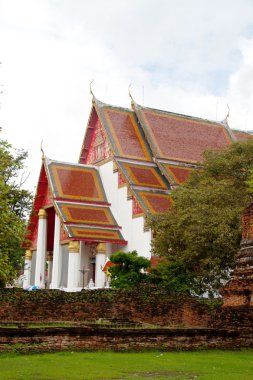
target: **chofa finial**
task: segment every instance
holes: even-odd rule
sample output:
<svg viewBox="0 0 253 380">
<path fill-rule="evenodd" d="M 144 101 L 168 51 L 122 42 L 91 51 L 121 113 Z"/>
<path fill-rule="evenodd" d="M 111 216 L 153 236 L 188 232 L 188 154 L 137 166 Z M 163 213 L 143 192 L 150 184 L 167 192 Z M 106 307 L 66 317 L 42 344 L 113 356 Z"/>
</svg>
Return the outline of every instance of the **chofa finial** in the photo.
<svg viewBox="0 0 253 380">
<path fill-rule="evenodd" d="M 228 104 L 227 103 L 228 112 L 226 117 L 225 120 L 227 120 L 230 115 L 230 108 Z"/>
<path fill-rule="evenodd" d="M 95 102 L 95 98 L 94 94 L 92 90 L 92 84 L 94 81 L 94 79 L 92 79 L 90 83 L 90 93 L 92 96 L 92 101 L 93 105 Z"/>
<path fill-rule="evenodd" d="M 230 115 L 230 108 L 228 104 L 227 105 L 227 110 L 228 108 L 227 114 L 223 121 L 221 122 L 226 126 L 228 126 L 228 119 Z"/>
<path fill-rule="evenodd" d="M 135 103 L 130 91 L 130 89 L 132 85 L 131 82 L 128 87 L 128 93 L 131 100 L 131 105 L 133 109 Z"/>
<path fill-rule="evenodd" d="M 41 140 L 40 149 L 42 153 L 42 160 L 46 159 L 45 158 L 45 156 L 42 144 L 43 144 L 43 140 Z"/>
<path fill-rule="evenodd" d="M 94 96 L 92 89 L 92 84 L 94 81 L 94 79 L 92 79 L 90 83 L 90 93 L 94 98 Z"/>
<path fill-rule="evenodd" d="M 131 82 L 128 87 L 128 93 L 130 98 L 132 99 L 132 95 L 131 94 L 130 89 L 132 85 Z"/>
</svg>

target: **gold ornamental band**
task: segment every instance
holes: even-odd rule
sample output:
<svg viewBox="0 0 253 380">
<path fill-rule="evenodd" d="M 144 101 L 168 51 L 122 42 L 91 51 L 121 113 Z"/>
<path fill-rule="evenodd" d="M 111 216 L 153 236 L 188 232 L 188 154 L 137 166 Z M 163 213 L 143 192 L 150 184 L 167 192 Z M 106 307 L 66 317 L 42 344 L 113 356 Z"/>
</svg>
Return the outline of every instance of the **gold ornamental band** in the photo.
<svg viewBox="0 0 253 380">
<path fill-rule="evenodd" d="M 70 241 L 69 244 L 69 253 L 79 253 L 79 250 L 80 246 L 79 241 Z"/>
<path fill-rule="evenodd" d="M 31 260 L 32 258 L 32 251 L 30 250 L 26 250 L 25 253 L 25 259 L 27 259 Z"/>
<path fill-rule="evenodd" d="M 96 248 L 97 253 L 102 252 L 106 252 L 106 243 L 99 243 Z"/>
<path fill-rule="evenodd" d="M 46 219 L 47 217 L 47 213 L 45 209 L 40 209 L 38 213 L 38 217 L 41 219 Z"/>
</svg>

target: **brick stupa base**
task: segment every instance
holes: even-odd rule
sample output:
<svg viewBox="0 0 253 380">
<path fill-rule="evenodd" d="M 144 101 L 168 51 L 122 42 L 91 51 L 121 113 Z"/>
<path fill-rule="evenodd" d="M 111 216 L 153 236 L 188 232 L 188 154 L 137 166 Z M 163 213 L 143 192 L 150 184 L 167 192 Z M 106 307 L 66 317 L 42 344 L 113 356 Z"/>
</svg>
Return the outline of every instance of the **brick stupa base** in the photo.
<svg viewBox="0 0 253 380">
<path fill-rule="evenodd" d="M 242 224 L 243 229 L 241 245 L 240 251 L 238 253 L 236 259 L 236 265 L 231 278 L 225 286 L 220 291 L 221 295 L 223 296 L 224 302 L 223 306 L 226 307 L 234 306 L 239 307 L 253 307 L 253 203 L 243 211 Z"/>
</svg>

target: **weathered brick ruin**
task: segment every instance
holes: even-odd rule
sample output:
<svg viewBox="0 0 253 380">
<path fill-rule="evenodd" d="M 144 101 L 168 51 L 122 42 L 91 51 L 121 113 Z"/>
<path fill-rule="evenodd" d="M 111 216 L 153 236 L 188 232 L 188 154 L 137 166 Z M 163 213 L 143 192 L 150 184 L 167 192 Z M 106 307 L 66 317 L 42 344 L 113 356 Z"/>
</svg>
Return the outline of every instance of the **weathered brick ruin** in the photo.
<svg viewBox="0 0 253 380">
<path fill-rule="evenodd" d="M 225 308 L 230 306 L 235 307 L 253 307 L 253 203 L 243 211 L 242 223 L 243 231 L 242 236 L 241 247 L 237 255 L 235 268 L 232 274 L 231 278 L 224 288 L 221 289 L 220 292 L 223 297 L 224 303 Z"/>
<path fill-rule="evenodd" d="M 42 351 L 84 349 L 110 349 L 119 350 L 132 349 L 136 350 L 145 349 L 162 349 L 166 350 L 208 348 L 235 348 L 248 347 L 253 348 L 253 299 L 252 295 L 253 287 L 253 203 L 243 212 L 243 232 L 241 246 L 236 258 L 236 264 L 230 280 L 221 291 L 223 298 L 223 306 L 218 302 L 189 298 L 170 298 L 166 290 L 157 288 L 143 288 L 130 290 L 101 289 L 92 291 L 88 290 L 77 293 L 66 293 L 58 290 L 27 292 L 20 289 L 3 289 L 0 293 L 0 350 L 10 350 L 17 346 L 24 351 Z M 33 328 L 28 323 L 54 323 L 61 321 L 70 321 L 72 326 Z M 130 324 L 122 327 L 92 323 L 101 319 L 115 320 L 130 320 Z M 7 328 L 6 324 L 14 324 L 14 328 Z M 136 326 L 130 325 L 134 321 Z"/>
</svg>

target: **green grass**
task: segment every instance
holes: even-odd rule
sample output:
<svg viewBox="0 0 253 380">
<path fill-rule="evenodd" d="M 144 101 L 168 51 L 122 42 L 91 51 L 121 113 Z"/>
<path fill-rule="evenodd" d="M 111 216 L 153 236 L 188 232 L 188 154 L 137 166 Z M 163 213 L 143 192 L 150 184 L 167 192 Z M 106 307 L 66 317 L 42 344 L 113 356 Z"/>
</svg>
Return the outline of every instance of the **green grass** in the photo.
<svg viewBox="0 0 253 380">
<path fill-rule="evenodd" d="M 71 380 L 90 380 L 104 380 L 111 379 L 118 380 L 122 379 L 129 380 L 145 380 L 156 379 L 163 380 L 167 379 L 186 380 L 253 380 L 253 350 L 229 351 L 218 351 L 180 352 L 152 352 L 130 353 L 96 352 L 67 352 L 44 354 L 21 355 L 17 354 L 0 354 L 0 376 L 1 380 Z"/>
</svg>

